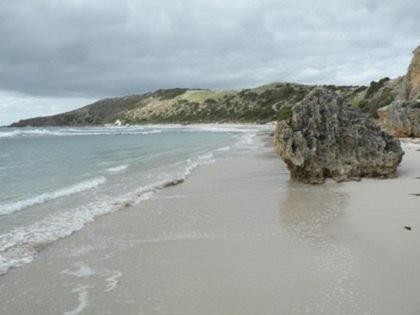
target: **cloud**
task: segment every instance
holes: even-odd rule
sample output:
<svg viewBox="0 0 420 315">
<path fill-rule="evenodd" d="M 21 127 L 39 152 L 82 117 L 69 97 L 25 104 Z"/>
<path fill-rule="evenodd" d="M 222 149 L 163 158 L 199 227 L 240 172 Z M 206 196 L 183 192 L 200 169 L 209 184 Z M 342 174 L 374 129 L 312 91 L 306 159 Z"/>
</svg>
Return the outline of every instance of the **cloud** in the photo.
<svg viewBox="0 0 420 315">
<path fill-rule="evenodd" d="M 305 83 L 365 84 L 372 80 L 387 76 L 396 76 L 404 73 L 411 57 L 411 50 L 419 45 L 420 31 L 418 20 L 420 13 L 420 2 L 416 0 L 395 1 L 293 0 L 179 0 L 175 1 L 157 0 L 13 0 L 0 3 L 0 88 L 25 94 L 52 97 L 77 97 L 90 98 L 138 93 L 168 87 L 241 88 L 277 81 L 292 81 Z"/>
<path fill-rule="evenodd" d="M 93 102 L 93 99 L 88 98 L 66 97 L 31 96 L 15 92 L 0 90 L 0 126 L 9 124 L 18 120 L 38 116 L 46 116 L 60 113 L 64 111 L 68 111 L 87 104 Z"/>
</svg>

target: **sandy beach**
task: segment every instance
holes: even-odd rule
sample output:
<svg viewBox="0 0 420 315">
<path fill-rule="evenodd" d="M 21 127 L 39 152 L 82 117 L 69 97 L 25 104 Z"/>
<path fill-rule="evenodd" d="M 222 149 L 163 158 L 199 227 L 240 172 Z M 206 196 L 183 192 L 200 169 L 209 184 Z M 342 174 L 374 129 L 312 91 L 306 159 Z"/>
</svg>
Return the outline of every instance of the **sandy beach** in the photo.
<svg viewBox="0 0 420 315">
<path fill-rule="evenodd" d="M 418 293 L 420 289 L 420 206 L 420 165 L 420 144 L 404 143 L 405 156 L 396 179 L 382 180 L 365 179 L 360 182 L 337 184 L 331 181 L 317 187 L 291 182 L 287 169 L 269 145 L 245 155 L 233 153 L 213 164 L 200 167 L 184 183 L 164 189 L 138 205 L 101 217 L 73 235 L 47 246 L 32 263 L 12 270 L 0 278 L 0 314 L 307 314 L 419 314 Z"/>
</svg>

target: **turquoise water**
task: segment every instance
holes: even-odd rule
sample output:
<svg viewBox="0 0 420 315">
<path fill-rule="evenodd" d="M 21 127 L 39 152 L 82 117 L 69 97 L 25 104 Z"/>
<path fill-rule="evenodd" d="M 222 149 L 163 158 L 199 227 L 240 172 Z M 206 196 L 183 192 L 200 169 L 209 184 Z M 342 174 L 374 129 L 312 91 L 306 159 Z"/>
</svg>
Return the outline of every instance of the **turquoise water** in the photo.
<svg viewBox="0 0 420 315">
<path fill-rule="evenodd" d="M 193 170 L 201 165 L 211 163 L 233 151 L 245 151 L 253 148 L 255 137 L 261 127 L 201 125 L 197 126 L 174 126 L 71 128 L 26 128 L 22 129 L 4 128 L 0 129 L 0 274 L 5 272 L 10 268 L 32 261 L 36 254 L 38 248 L 81 229 L 86 223 L 94 221 L 95 217 L 131 206 L 151 197 L 155 192 L 174 180 L 186 179 Z"/>
</svg>

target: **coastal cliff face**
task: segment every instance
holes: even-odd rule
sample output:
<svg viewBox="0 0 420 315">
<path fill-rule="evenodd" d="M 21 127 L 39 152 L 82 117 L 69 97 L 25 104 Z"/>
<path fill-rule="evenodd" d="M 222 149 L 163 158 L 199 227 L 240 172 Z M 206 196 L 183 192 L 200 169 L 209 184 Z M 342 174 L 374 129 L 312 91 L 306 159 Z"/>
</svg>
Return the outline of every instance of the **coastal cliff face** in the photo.
<svg viewBox="0 0 420 315">
<path fill-rule="evenodd" d="M 413 57 L 406 76 L 405 78 L 404 87 L 402 98 L 403 101 L 415 101 L 420 100 L 420 45 L 413 52 Z"/>
<path fill-rule="evenodd" d="M 389 105 L 378 109 L 378 115 L 380 124 L 385 131 L 397 137 L 420 137 L 420 46 L 413 51 L 413 57 L 406 75 L 401 80 L 398 94 L 396 100 Z"/>
<path fill-rule="evenodd" d="M 379 120 L 382 127 L 386 132 L 395 136 L 400 137 L 420 137 L 420 102 L 400 102 L 396 101 L 389 105 L 378 110 Z"/>
<path fill-rule="evenodd" d="M 397 139 L 382 132 L 378 124 L 373 120 L 348 104 L 345 99 L 331 90 L 323 88 L 318 88 L 313 91 L 301 102 L 293 107 L 292 117 L 279 122 L 275 134 L 275 143 L 277 152 L 285 162 L 291 173 L 291 177 L 305 183 L 316 184 L 323 183 L 328 176 L 338 182 L 352 180 L 358 180 L 362 177 L 377 177 L 384 178 L 395 177 L 397 167 L 402 160 L 403 152 Z"/>
</svg>

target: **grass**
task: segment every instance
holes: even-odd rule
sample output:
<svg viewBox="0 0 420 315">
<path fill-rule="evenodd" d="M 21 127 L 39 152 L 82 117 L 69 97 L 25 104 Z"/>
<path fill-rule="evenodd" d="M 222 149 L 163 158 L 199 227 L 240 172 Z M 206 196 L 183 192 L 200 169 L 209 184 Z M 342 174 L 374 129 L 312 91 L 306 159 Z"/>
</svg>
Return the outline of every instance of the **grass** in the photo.
<svg viewBox="0 0 420 315">
<path fill-rule="evenodd" d="M 307 87 L 305 85 L 301 84 L 294 83 L 280 82 L 275 82 L 277 83 L 273 83 L 264 85 L 254 88 L 250 89 L 250 91 L 257 93 L 262 93 L 268 90 L 278 89 L 284 87 L 303 88 Z"/>
<path fill-rule="evenodd" d="M 230 91 L 218 91 L 202 90 L 198 90 L 196 91 L 189 91 L 183 94 L 180 98 L 186 100 L 190 102 L 203 103 L 205 100 L 210 99 L 217 100 L 222 98 L 226 96 L 234 94 L 234 92 Z"/>
</svg>

